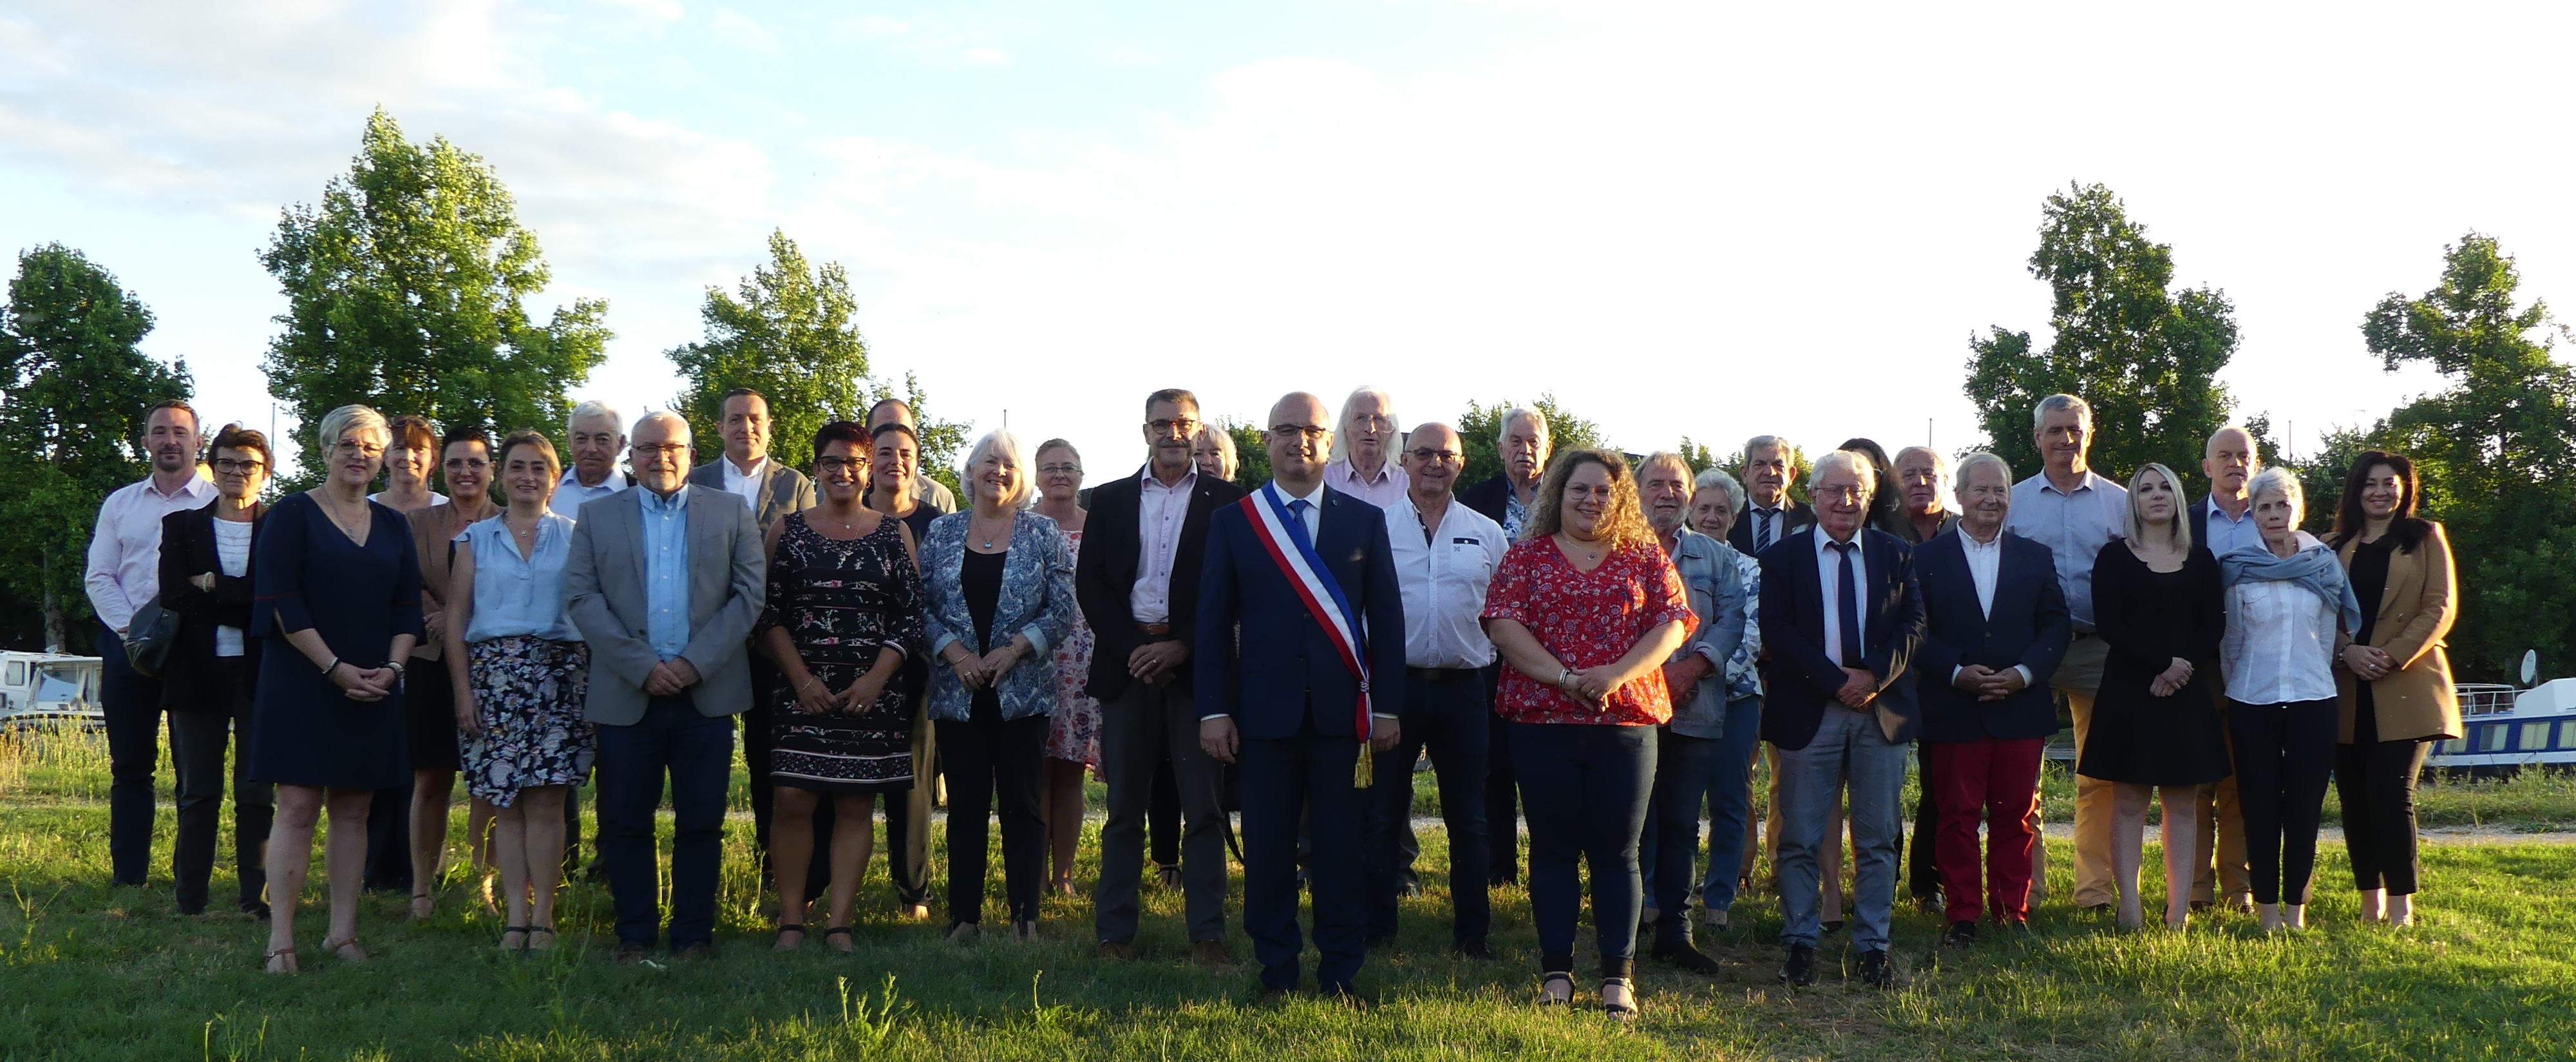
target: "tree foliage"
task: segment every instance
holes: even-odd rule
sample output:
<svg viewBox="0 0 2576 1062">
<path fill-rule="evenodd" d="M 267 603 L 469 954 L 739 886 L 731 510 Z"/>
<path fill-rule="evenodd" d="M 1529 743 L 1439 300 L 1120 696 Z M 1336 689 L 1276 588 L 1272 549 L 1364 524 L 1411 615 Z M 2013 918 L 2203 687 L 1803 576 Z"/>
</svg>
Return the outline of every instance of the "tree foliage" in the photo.
<svg viewBox="0 0 2576 1062">
<path fill-rule="evenodd" d="M 2411 363 L 2428 364 L 2449 378 L 2449 388 L 2401 406 L 2366 435 L 2370 444 L 2413 457 L 2422 481 L 2424 514 L 2445 523 L 2457 558 L 2462 617 L 2450 641 L 2462 674 L 2502 680 L 2515 674 L 2522 651 L 2538 648 L 2544 675 L 2563 674 L 2576 658 L 2576 489 L 2563 474 L 2576 444 L 2576 374 L 2552 358 L 2551 317 L 2540 300 L 2517 308 L 2518 271 L 2493 238 L 2472 232 L 2447 250 L 2439 284 L 2419 298 L 2391 293 L 2367 314 L 2361 327 L 2369 348 L 2391 372 Z M 2324 470 L 2339 479 L 2361 439 L 2343 442 L 2342 467 Z M 2330 494 L 2311 504 L 2334 505 Z"/>
<path fill-rule="evenodd" d="M 263 366 L 273 394 L 307 427 L 337 406 L 360 402 L 390 414 L 425 415 L 444 427 L 473 423 L 504 431 L 532 428 L 559 435 L 570 405 L 565 395 L 604 360 L 606 302 L 580 298 L 539 326 L 521 303 L 546 288 L 550 277 L 534 234 L 518 223 L 511 195 L 489 165 L 440 137 L 420 146 L 407 141 L 393 119 L 380 109 L 370 118 L 351 169 L 327 184 L 320 204 L 288 207 L 260 261 L 278 280 L 289 302 Z M 295 442 L 305 470 L 320 468 L 316 444 L 307 430 Z"/>
<path fill-rule="evenodd" d="M 1502 464 L 1499 453 L 1502 414 L 1521 403 L 1506 399 L 1492 405 L 1481 405 L 1471 400 L 1456 424 L 1466 462 L 1458 482 L 1462 489 L 1501 473 Z M 1527 405 L 1548 422 L 1552 454 L 1578 447 L 1610 447 L 1596 422 L 1577 416 L 1560 404 L 1550 392 Z"/>
<path fill-rule="evenodd" d="M 1258 487 L 1271 479 L 1271 468 L 1262 427 L 1226 416 L 1215 422 L 1221 431 L 1225 431 L 1235 444 L 1237 460 L 1236 474 L 1232 482 L 1249 489 Z"/>
<path fill-rule="evenodd" d="M 733 296 L 711 285 L 702 308 L 705 339 L 667 351 L 688 387 L 673 403 L 690 421 L 704 461 L 715 457 L 724 393 L 747 387 L 767 397 L 773 424 L 771 455 L 796 468 L 811 467 L 813 433 L 832 419 L 863 420 L 869 406 L 886 397 L 903 399 L 919 419 L 923 471 L 954 486 L 955 465 L 965 443 L 965 425 L 930 419 L 918 380 L 907 372 L 900 390 L 869 377 L 869 350 L 854 322 L 857 304 L 840 263 L 812 264 L 783 230 L 774 230 L 768 241 L 769 260 L 740 281 Z"/>
<path fill-rule="evenodd" d="M 20 460 L 16 473 L 0 479 L 0 523 L 11 530 L 0 542 L 0 592 L 43 614 L 47 644 L 65 644 L 74 621 L 92 615 L 83 586 L 86 551 L 99 505 L 107 494 L 149 474 L 148 457 L 141 445 L 147 410 L 159 401 L 188 397 L 192 384 L 184 366 L 165 366 L 139 351 L 139 342 L 153 328 L 153 314 L 110 273 L 78 252 L 56 242 L 21 253 L 0 320 L 0 445 Z"/>
<path fill-rule="evenodd" d="M 2215 379 L 2239 344 L 2232 306 L 2222 291 L 2205 287 L 2174 291 L 2171 247 L 2154 242 L 2107 187 L 2094 183 L 2049 196 L 2044 205 L 2040 244 L 2028 262 L 2032 275 L 2052 286 L 2051 340 L 2045 352 L 2033 352 L 2031 334 L 1993 326 L 1985 337 L 1973 337 L 1966 392 L 1995 451 L 2026 475 L 2042 468 L 2032 432 L 2031 414 L 2040 398 L 2063 391 L 2086 398 L 2095 412 L 2091 464 L 2103 474 L 2118 480 L 2148 461 L 2161 461 L 2181 472 L 2197 468 L 2207 436 L 2225 423 L 2231 402 Z"/>
</svg>

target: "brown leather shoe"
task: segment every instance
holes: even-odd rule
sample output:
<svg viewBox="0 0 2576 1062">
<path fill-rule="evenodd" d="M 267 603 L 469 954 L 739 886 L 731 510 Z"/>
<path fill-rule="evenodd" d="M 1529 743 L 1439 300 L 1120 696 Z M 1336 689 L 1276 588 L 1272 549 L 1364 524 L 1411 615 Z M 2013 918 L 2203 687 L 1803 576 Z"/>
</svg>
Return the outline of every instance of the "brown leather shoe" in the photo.
<svg viewBox="0 0 2576 1062">
<path fill-rule="evenodd" d="M 1131 961 L 1135 959 L 1136 953 L 1132 942 L 1103 940 L 1098 944 L 1097 957 L 1104 960 L 1121 961 Z"/>
<path fill-rule="evenodd" d="M 675 959 L 683 961 L 711 961 L 717 958 L 717 951 L 713 943 L 697 943 L 683 946 L 675 952 Z"/>
<path fill-rule="evenodd" d="M 1234 965 L 1235 959 L 1221 940 L 1205 940 L 1192 943 L 1192 961 L 1198 965 L 1223 967 Z"/>
</svg>

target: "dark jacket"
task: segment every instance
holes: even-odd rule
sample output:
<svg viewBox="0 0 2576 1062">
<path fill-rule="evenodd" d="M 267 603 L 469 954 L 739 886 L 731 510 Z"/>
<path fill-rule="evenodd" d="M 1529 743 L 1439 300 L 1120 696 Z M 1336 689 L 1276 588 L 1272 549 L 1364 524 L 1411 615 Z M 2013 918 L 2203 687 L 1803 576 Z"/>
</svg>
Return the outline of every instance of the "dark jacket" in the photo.
<svg viewBox="0 0 2576 1062">
<path fill-rule="evenodd" d="M 1470 509 L 1483 515 L 1499 524 L 1504 522 L 1506 509 L 1513 492 L 1508 476 L 1500 473 L 1469 487 L 1457 498 Z"/>
<path fill-rule="evenodd" d="M 1785 508 L 1787 515 L 1780 533 L 1782 541 L 1815 524 L 1816 516 L 1812 506 L 1789 498 Z M 1729 531 L 1728 544 L 1746 555 L 1755 555 L 1753 539 L 1753 509 L 1750 502 Z"/>
<path fill-rule="evenodd" d="M 1360 684 L 1335 643 L 1255 532 L 1241 504 L 1218 508 L 1209 524 L 1197 617 L 1199 653 L 1194 657 L 1198 714 L 1230 714 L 1247 740 L 1285 739 L 1299 733 L 1311 708 L 1315 732 L 1329 736 L 1358 736 L 1356 702 Z M 1315 552 L 1364 625 L 1362 647 L 1371 673 L 1372 714 L 1400 715 L 1405 663 L 1405 623 L 1383 510 L 1340 491 L 1325 488 Z"/>
<path fill-rule="evenodd" d="M 2055 575 L 2053 555 L 2044 544 L 2003 532 L 1991 616 L 1981 610 L 1960 533 L 1954 527 L 1915 549 L 1915 566 L 1926 610 L 1926 632 L 1914 661 L 1923 713 L 1922 738 L 1928 741 L 2048 738 L 2059 729 L 2050 681 L 2072 638 L 2071 619 Z M 1967 664 L 2002 670 L 2018 665 L 2028 668 L 2032 681 L 2023 689 L 1999 701 L 1984 702 L 1951 684 L 1952 672 Z"/>
<path fill-rule="evenodd" d="M 215 537 L 213 503 L 200 508 L 165 515 L 158 571 L 162 605 L 178 615 L 179 623 L 161 674 L 161 707 L 174 710 L 194 709 L 210 703 L 216 680 L 216 627 L 231 626 L 245 631 L 243 658 L 248 674 L 256 674 L 264 639 L 246 636 L 252 621 L 253 569 L 246 564 L 242 577 L 223 575 Z M 254 553 L 265 506 L 255 505 L 252 511 Z M 190 580 L 205 573 L 214 573 L 213 591 L 199 590 Z"/>
<path fill-rule="evenodd" d="M 1124 693 L 1131 678 L 1126 665 L 1131 653 L 1144 642 L 1131 607 L 1140 564 L 1141 540 L 1139 528 L 1142 467 L 1137 473 L 1095 487 L 1075 570 L 1075 597 L 1096 640 L 1086 694 L 1105 703 Z M 1190 498 L 1172 568 L 1169 594 L 1171 634 L 1195 652 L 1197 609 L 1206 535 L 1212 510 L 1245 496 L 1242 487 L 1201 474 Z M 1180 690 L 1189 689 L 1193 661 L 1186 660 L 1172 674 Z"/>
<path fill-rule="evenodd" d="M 1816 528 L 1788 535 L 1761 554 L 1759 617 L 1766 657 L 1763 668 L 1766 695 L 1760 738 L 1790 752 L 1809 745 L 1847 676 L 1824 651 L 1822 583 L 1817 558 Z M 1868 585 L 1861 590 L 1862 663 L 1876 678 L 1879 693 L 1872 707 L 1892 712 L 1901 721 L 1890 741 L 1910 741 L 1918 727 L 1920 711 L 1910 668 L 1924 632 L 1924 605 L 1915 575 L 1911 548 L 1884 532 L 1863 528 L 1859 533 Z"/>
</svg>

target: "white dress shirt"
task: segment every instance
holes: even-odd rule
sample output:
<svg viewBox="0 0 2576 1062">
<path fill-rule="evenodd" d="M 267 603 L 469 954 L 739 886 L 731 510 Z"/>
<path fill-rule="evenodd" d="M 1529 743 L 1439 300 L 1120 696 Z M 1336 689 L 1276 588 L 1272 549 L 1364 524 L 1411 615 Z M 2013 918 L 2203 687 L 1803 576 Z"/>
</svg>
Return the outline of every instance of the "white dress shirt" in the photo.
<svg viewBox="0 0 2576 1062">
<path fill-rule="evenodd" d="M 1820 526 L 1815 529 L 1823 611 L 1823 642 L 1826 655 L 1844 667 L 1860 667 L 1865 647 L 1849 647 L 1849 657 L 1841 641 L 1839 605 L 1841 553 L 1833 547 L 1834 541 Z M 1863 543 L 1866 530 L 1854 531 L 1849 554 L 1856 601 L 1864 604 L 1869 599 L 1870 587 Z M 1862 636 L 1866 638 L 1866 614 L 1858 618 Z"/>
<path fill-rule="evenodd" d="M 2252 514 L 2250 501 L 2242 518 L 2230 518 L 2213 497 L 2205 499 L 2202 504 L 2207 511 L 2206 528 L 2206 541 L 2200 544 L 2206 546 L 2214 556 L 2222 556 L 2248 545 L 2261 547 L 2261 536 Z"/>
<path fill-rule="evenodd" d="M 1330 462 L 1322 479 L 1325 484 L 1383 509 L 1390 508 L 1405 499 L 1409 491 L 1409 478 L 1391 457 L 1383 462 L 1374 475 L 1362 476 L 1349 457 Z"/>
<path fill-rule="evenodd" d="M 1967 565 L 1975 587 L 1982 614 L 1990 619 L 1999 575 L 2003 533 L 1999 529 L 1992 541 L 1980 542 L 1962 528 L 1959 533 Z M 2013 669 L 2021 674 L 2025 686 L 2033 684 L 2033 676 L 2026 666 L 2016 664 Z M 1965 667 L 1954 667 L 1953 682 Z"/>
<path fill-rule="evenodd" d="M 2226 680 L 2226 697 L 2252 706 L 2332 699 L 2338 696 L 2331 665 L 2338 627 L 2338 608 L 2296 581 L 2247 580 L 2228 589 L 2227 620 L 2221 648 L 2222 670 Z M 2303 550 L 2328 548 L 2305 532 L 2298 533 Z"/>
<path fill-rule="evenodd" d="M 248 574 L 254 524 L 247 521 L 235 521 L 218 518 L 212 521 L 219 565 L 224 576 L 240 578 Z M 215 630 L 216 656 L 229 658 L 245 656 L 244 630 L 236 626 L 218 625 Z"/>
<path fill-rule="evenodd" d="M 1191 498 L 1195 490 L 1197 474 L 1194 466 L 1169 488 L 1153 477 L 1150 465 L 1140 475 L 1139 543 L 1140 547 L 1137 580 L 1131 591 L 1131 612 L 1137 624 L 1162 624 L 1170 620 L 1170 585 L 1173 566 Z"/>
<path fill-rule="evenodd" d="M 1409 493 L 1384 510 L 1391 553 L 1404 607 L 1407 666 L 1435 668 L 1481 668 L 1493 662 L 1497 653 L 1479 621 L 1490 582 L 1509 548 L 1500 525 L 1452 498 L 1436 528 L 1425 531 L 1421 513 Z"/>
<path fill-rule="evenodd" d="M 1310 546 L 1318 541 L 1320 533 L 1320 520 L 1323 501 L 1324 484 L 1319 482 L 1310 492 L 1302 495 L 1294 494 L 1279 486 L 1275 480 L 1264 488 L 1278 499 L 1279 504 L 1288 508 L 1291 514 L 1299 518 Z M 1301 511 L 1294 503 L 1301 500 L 1308 503 Z"/>
<path fill-rule="evenodd" d="M 212 481 L 192 473 L 181 487 L 165 495 L 150 478 L 112 492 L 101 504 L 87 556 L 84 583 L 94 613 L 106 626 L 122 634 L 139 607 L 156 596 L 163 518 L 170 513 L 200 508 L 210 503 L 217 493 Z"/>
<path fill-rule="evenodd" d="M 569 519 L 578 519 L 578 510 L 583 503 L 616 493 L 627 486 L 625 478 L 613 467 L 597 486 L 584 486 L 579 482 L 577 470 L 566 470 L 548 504 L 549 511 Z"/>
<path fill-rule="evenodd" d="M 769 467 L 770 459 L 765 456 L 755 463 L 749 472 L 740 471 L 729 457 L 720 459 L 722 481 L 726 491 L 743 499 L 747 507 L 756 514 L 760 511 L 761 493 Z"/>
</svg>

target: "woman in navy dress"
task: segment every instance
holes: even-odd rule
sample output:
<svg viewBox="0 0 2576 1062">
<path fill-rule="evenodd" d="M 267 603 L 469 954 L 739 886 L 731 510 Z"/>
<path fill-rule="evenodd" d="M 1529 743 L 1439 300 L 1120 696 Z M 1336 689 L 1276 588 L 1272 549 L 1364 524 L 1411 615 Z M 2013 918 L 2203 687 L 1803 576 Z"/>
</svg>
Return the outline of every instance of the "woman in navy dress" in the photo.
<svg viewBox="0 0 2576 1062">
<path fill-rule="evenodd" d="M 277 785 L 277 811 L 267 849 L 272 915 L 267 969 L 281 974 L 297 970 L 292 921 L 310 863 L 313 831 L 326 805 L 331 821 L 324 859 L 331 892 L 329 928 L 323 948 L 349 961 L 366 960 L 355 936 L 356 906 L 365 856 L 367 815 L 374 791 L 406 784 L 410 776 L 401 688 L 403 663 L 423 632 L 420 570 L 406 520 L 364 494 L 381 467 L 390 436 L 383 417 L 365 406 L 337 408 L 323 418 L 318 435 L 326 459 L 327 481 L 311 491 L 286 497 L 271 508 L 255 548 L 253 635 L 270 639 L 261 663 L 249 752 L 251 778 Z"/>
</svg>

